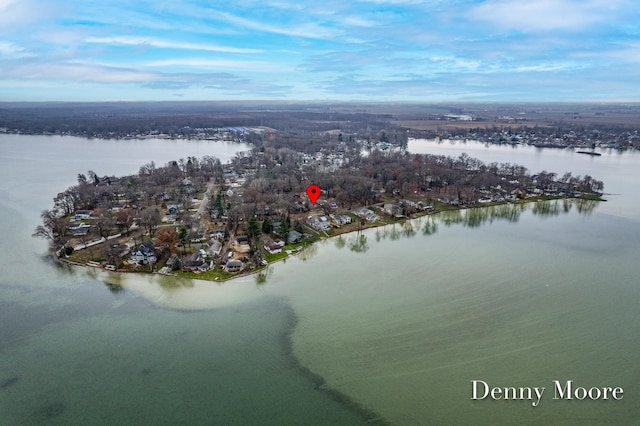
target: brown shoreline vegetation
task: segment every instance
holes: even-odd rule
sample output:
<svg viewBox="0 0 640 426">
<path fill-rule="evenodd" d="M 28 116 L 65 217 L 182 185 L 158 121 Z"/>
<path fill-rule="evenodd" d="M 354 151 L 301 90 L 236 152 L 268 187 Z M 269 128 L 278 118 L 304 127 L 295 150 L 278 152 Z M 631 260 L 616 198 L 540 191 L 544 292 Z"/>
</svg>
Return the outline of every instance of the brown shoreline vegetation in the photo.
<svg viewBox="0 0 640 426">
<path fill-rule="evenodd" d="M 303 250 L 319 239 L 445 211 L 540 200 L 571 198 L 602 200 L 603 183 L 589 176 L 573 176 L 569 171 L 562 176 L 544 171 L 532 175 L 525 167 L 508 163 L 484 163 L 463 153 L 457 158 L 407 152 L 394 135 L 381 131 L 374 140 L 340 132 L 327 134 L 315 152 L 298 151 L 282 145 L 303 137 L 277 132 L 252 134 L 253 148 L 247 152 L 239 152 L 227 165 L 212 157 L 178 159 L 160 167 L 152 162 L 141 166 L 137 174 L 120 177 L 99 175 L 93 171 L 77 175 L 77 183 L 54 197 L 54 207 L 41 213 L 43 223 L 35 229 L 34 236 L 48 239 L 52 250 L 62 261 L 122 272 L 158 272 L 163 274 L 217 281 L 257 272 L 257 281 L 266 279 L 268 265 Z M 305 188 L 312 183 L 321 187 L 321 197 L 314 206 L 306 196 Z"/>
</svg>

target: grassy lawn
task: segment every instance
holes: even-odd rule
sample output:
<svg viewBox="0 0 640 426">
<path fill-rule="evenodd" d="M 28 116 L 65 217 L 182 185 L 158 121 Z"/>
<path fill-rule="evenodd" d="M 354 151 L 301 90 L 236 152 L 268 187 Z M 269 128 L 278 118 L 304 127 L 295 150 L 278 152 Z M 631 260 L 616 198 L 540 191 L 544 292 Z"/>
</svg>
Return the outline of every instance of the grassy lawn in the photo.
<svg viewBox="0 0 640 426">
<path fill-rule="evenodd" d="M 601 197 L 595 194 L 584 194 L 579 197 L 576 198 L 580 199 L 596 201 L 606 201 L 606 199 L 604 199 Z"/>
<path fill-rule="evenodd" d="M 68 260 L 75 263 L 85 264 L 90 261 L 99 262 L 103 262 L 107 260 L 107 258 L 99 247 L 90 247 L 92 248 L 84 249 L 79 251 L 75 251 L 69 256 Z"/>
<path fill-rule="evenodd" d="M 270 263 L 286 258 L 288 255 L 283 249 L 283 251 L 279 253 L 273 254 L 270 253 L 265 250 L 263 250 L 263 256 L 265 260 Z"/>
<path fill-rule="evenodd" d="M 216 281 L 217 280 L 225 280 L 236 276 L 236 274 L 232 274 L 219 269 L 213 269 L 208 271 L 199 273 L 179 271 L 175 271 L 179 277 L 183 277 L 195 279 Z"/>
<path fill-rule="evenodd" d="M 300 249 L 300 248 L 304 248 L 312 244 L 312 242 L 308 241 L 304 241 L 294 244 L 289 243 L 285 245 L 283 249 L 286 250 L 290 250 L 294 251 Z"/>
<path fill-rule="evenodd" d="M 391 217 L 381 212 L 378 212 L 379 222 L 381 222 L 386 225 L 387 224 L 392 224 L 402 222 L 406 220 L 406 218 L 404 217 Z"/>
</svg>

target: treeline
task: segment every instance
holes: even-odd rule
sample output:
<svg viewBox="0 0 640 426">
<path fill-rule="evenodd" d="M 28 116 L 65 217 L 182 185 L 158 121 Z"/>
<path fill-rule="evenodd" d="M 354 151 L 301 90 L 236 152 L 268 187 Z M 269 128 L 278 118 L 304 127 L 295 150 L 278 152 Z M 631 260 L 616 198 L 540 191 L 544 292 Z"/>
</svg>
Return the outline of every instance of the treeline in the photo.
<svg viewBox="0 0 640 426">
<path fill-rule="evenodd" d="M 303 211 L 309 207 L 304 194 L 306 186 L 312 182 L 320 186 L 324 198 L 333 199 L 339 207 L 348 209 L 380 202 L 384 198 L 435 200 L 439 199 L 456 200 L 462 204 L 475 202 L 485 192 L 511 193 L 517 189 L 523 195 L 535 189 L 557 193 L 577 191 L 593 193 L 602 193 L 603 183 L 589 176 L 574 176 L 569 172 L 561 176 L 544 171 L 532 176 L 524 166 L 507 163 L 495 163 L 485 164 L 479 160 L 463 154 L 457 158 L 424 154 L 409 154 L 405 152 L 384 152 L 376 150 L 365 156 L 356 149 L 345 152 L 342 166 L 338 168 L 328 166 L 321 161 L 303 165 L 298 152 L 284 148 L 280 149 L 266 148 L 235 159 L 233 166 L 237 169 L 249 168 L 257 170 L 247 181 L 243 196 L 236 201 L 249 206 L 243 208 L 249 216 L 266 208 L 275 206 L 275 210 Z"/>
<path fill-rule="evenodd" d="M 107 176 L 100 177 L 94 170 L 78 174 L 76 184 L 57 194 L 53 201 L 53 208 L 42 212 L 43 224 L 37 227 L 34 236 L 50 240 L 55 248 L 64 245 L 75 235 L 68 228 L 70 218 L 79 211 L 92 211 L 92 227 L 101 238 L 116 232 L 126 232 L 135 222 L 151 235 L 159 224 L 169 205 L 176 205 L 174 214 L 179 222 L 184 224 L 189 233 L 197 224 L 194 217 L 189 213 L 194 195 L 204 191 L 208 181 L 221 182 L 223 179 L 223 167 L 219 159 L 207 155 L 200 159 L 193 157 L 170 162 L 163 166 L 158 166 L 153 162 L 141 166 L 138 174 L 123 177 Z"/>
<path fill-rule="evenodd" d="M 520 143 L 539 144 L 550 143 L 562 145 L 569 145 L 614 144 L 621 149 L 634 148 L 640 148 L 640 137 L 637 127 L 621 125 L 554 123 L 546 126 L 540 125 L 529 126 L 525 125 L 516 126 L 496 125 L 482 127 L 460 128 L 450 128 L 439 130 L 410 131 L 409 136 L 415 138 L 422 138 L 433 139 L 438 137 L 443 139 L 452 138 L 461 138 L 475 140 L 490 143 Z"/>
<path fill-rule="evenodd" d="M 311 206 L 304 189 L 312 182 L 320 186 L 326 211 L 348 210 L 383 202 L 402 202 L 405 216 L 414 213 L 418 202 L 473 205 L 481 198 L 502 201 L 507 197 L 524 198 L 531 194 L 572 195 L 579 193 L 602 194 L 603 182 L 588 176 L 575 176 L 568 172 L 560 176 L 544 171 L 532 175 L 524 166 L 508 163 L 485 163 L 464 153 L 457 158 L 425 154 L 410 154 L 403 150 L 373 150 L 367 153 L 358 144 L 345 144 L 341 152 L 314 156 L 275 144 L 255 147 L 250 151 L 238 153 L 229 164 L 224 165 L 215 157 L 181 159 L 159 167 L 152 162 L 140 167 L 138 174 L 124 177 L 100 176 L 94 171 L 77 175 L 77 184 L 58 194 L 54 199 L 54 208 L 42 213 L 43 224 L 36 229 L 35 236 L 48 238 L 56 248 L 64 245 L 74 235 L 67 229 L 70 217 L 80 210 L 92 211 L 92 229 L 101 237 L 129 230 L 135 222 L 151 236 L 165 214 L 171 214 L 187 233 L 196 233 L 204 226 L 203 217 L 190 213 L 193 197 L 205 191 L 208 184 L 215 185 L 216 191 L 200 211 L 208 220 L 226 223 L 227 233 L 233 235 L 250 223 L 256 226 L 256 220 L 285 223 L 287 227 L 305 217 Z"/>
<path fill-rule="evenodd" d="M 345 134 L 374 135 L 384 130 L 391 131 L 398 128 L 390 124 L 391 114 L 371 114 L 360 112 L 341 112 L 326 108 L 313 108 L 305 105 L 289 106 L 285 109 L 274 109 L 230 103 L 169 103 L 38 103 L 0 104 L 0 127 L 9 132 L 29 134 L 66 134 L 91 137 L 120 137 L 161 133 L 174 137 L 187 137 L 195 135 L 200 128 L 255 127 L 262 126 L 297 135 L 329 132 L 337 129 Z"/>
</svg>

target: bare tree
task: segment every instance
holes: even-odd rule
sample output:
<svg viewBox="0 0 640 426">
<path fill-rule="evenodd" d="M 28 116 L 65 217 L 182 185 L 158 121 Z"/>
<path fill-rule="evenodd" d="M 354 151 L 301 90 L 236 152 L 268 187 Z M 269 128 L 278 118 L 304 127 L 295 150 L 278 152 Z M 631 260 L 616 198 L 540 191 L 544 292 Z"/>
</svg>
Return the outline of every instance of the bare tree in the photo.
<svg viewBox="0 0 640 426">
<path fill-rule="evenodd" d="M 65 233 L 66 235 L 66 222 L 63 218 L 59 217 L 51 210 L 45 210 L 41 213 L 41 217 L 43 224 L 37 226 L 33 234 L 34 237 L 46 239 L 50 241 L 55 246 L 60 246 L 66 243 Z"/>
<path fill-rule="evenodd" d="M 156 227 L 161 223 L 161 216 L 158 208 L 147 208 L 143 210 L 140 216 L 140 224 L 146 229 L 148 233 L 152 236 Z"/>
</svg>

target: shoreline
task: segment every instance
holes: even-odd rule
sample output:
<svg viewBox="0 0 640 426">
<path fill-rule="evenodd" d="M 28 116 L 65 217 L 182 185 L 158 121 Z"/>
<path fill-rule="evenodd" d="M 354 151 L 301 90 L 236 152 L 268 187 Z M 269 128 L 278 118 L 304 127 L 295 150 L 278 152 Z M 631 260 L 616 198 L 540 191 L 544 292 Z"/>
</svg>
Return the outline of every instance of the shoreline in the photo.
<svg viewBox="0 0 640 426">
<path fill-rule="evenodd" d="M 325 232 L 314 232 L 318 235 L 318 239 L 310 243 L 301 249 L 286 256 L 269 262 L 265 265 L 254 270 L 237 274 L 227 278 L 213 279 L 177 273 L 161 273 L 157 271 L 133 271 L 121 269 L 111 270 L 96 262 L 79 263 L 62 257 L 52 256 L 57 261 L 66 265 L 100 269 L 107 272 L 117 273 L 134 274 L 157 275 L 218 283 L 224 283 L 239 278 L 268 273 L 270 266 L 280 262 L 284 262 L 291 256 L 303 253 L 317 242 L 338 237 L 349 234 L 356 234 L 365 230 L 403 223 L 428 216 L 432 216 L 448 212 L 487 208 L 508 205 L 521 205 L 545 201 L 566 200 L 583 200 L 601 202 L 606 202 L 607 200 L 598 195 L 590 194 L 584 194 L 578 197 L 558 196 L 542 196 L 514 201 L 494 202 L 484 204 L 467 206 L 454 206 L 442 204 L 446 207 L 436 211 L 429 212 L 425 211 L 412 217 L 402 217 L 394 218 L 389 222 L 378 221 L 366 223 L 358 229 L 352 229 L 332 228 L 333 234 L 329 235 Z M 266 275 L 262 278 L 266 281 Z M 190 274 L 199 275 L 194 273 Z"/>
<path fill-rule="evenodd" d="M 329 387 L 323 377 L 313 372 L 302 364 L 302 362 L 295 356 L 294 345 L 292 337 L 298 324 L 299 319 L 293 308 L 286 303 L 285 308 L 285 321 L 283 329 L 280 335 L 280 342 L 284 356 L 290 363 L 292 367 L 298 371 L 314 385 L 314 390 L 318 391 L 347 409 L 354 412 L 367 424 L 386 426 L 391 424 L 383 416 L 371 409 L 365 407 L 352 399 L 347 395 L 335 389 Z"/>
<path fill-rule="evenodd" d="M 22 132 L 11 129 L 10 131 L 0 132 L 0 135 L 44 136 L 74 137 L 98 140 L 129 141 L 159 140 L 174 141 L 195 141 L 221 143 L 244 144 L 252 145 L 243 140 L 231 140 L 212 137 L 195 136 L 182 137 L 166 135 L 131 135 L 127 136 L 117 135 L 101 136 L 103 135 L 90 135 L 71 133 L 62 133 Z M 540 149 L 569 150 L 579 153 L 583 153 L 587 154 L 587 152 L 574 151 L 591 148 L 583 144 L 564 144 L 544 143 L 539 144 L 516 142 L 499 142 L 480 139 L 458 138 L 430 138 L 413 135 L 409 137 L 407 143 L 411 140 L 424 140 L 439 144 L 447 142 L 465 144 L 469 142 L 475 142 L 487 145 L 496 146 L 507 146 L 516 147 L 520 146 L 529 147 Z M 632 146 L 626 147 L 619 147 L 605 145 L 596 145 L 597 148 L 604 149 L 609 149 L 619 151 L 640 151 L 640 148 Z"/>
</svg>

